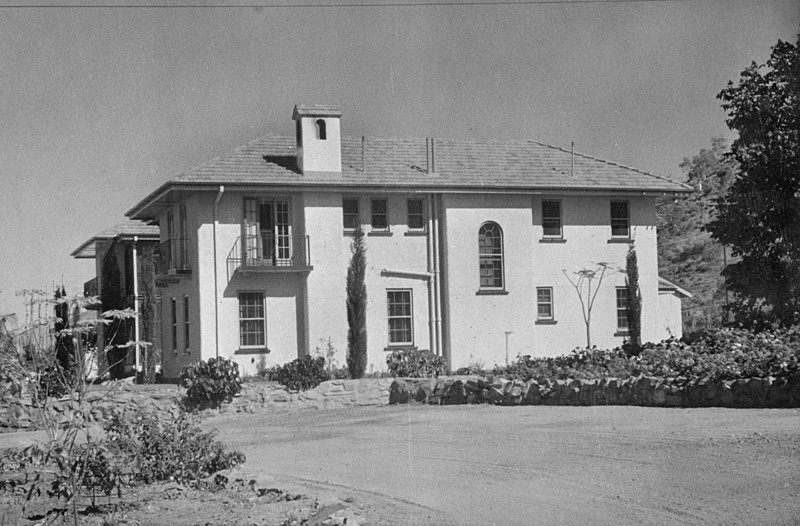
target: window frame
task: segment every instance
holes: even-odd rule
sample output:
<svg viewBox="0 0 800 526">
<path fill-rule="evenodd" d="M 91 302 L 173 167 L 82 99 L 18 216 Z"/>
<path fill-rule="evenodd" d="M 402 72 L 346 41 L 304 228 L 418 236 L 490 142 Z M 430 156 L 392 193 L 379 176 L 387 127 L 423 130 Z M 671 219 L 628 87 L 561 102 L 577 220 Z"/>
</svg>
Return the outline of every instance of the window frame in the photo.
<svg viewBox="0 0 800 526">
<path fill-rule="evenodd" d="M 625 335 L 629 333 L 629 328 L 627 315 L 628 301 L 628 291 L 626 287 L 616 287 L 615 297 L 616 327 L 616 334 Z M 620 304 L 622 299 L 624 304 L 620 305 Z"/>
<path fill-rule="evenodd" d="M 176 356 L 178 352 L 177 337 L 177 297 L 171 297 L 171 341 L 172 353 Z"/>
<path fill-rule="evenodd" d="M 178 256 L 178 263 L 177 268 L 183 270 L 189 268 L 188 243 L 188 229 L 187 212 L 185 203 L 181 203 L 178 210 L 179 222 Z"/>
<path fill-rule="evenodd" d="M 553 287 L 536 287 L 537 321 L 555 321 L 554 308 Z M 543 316 L 540 311 L 541 306 L 549 306 L 549 316 Z M 545 292 L 545 291 L 549 293 L 549 301 L 541 301 L 540 296 L 540 292 Z"/>
<path fill-rule="evenodd" d="M 629 200 L 610 200 L 610 217 L 611 237 L 615 239 L 630 239 L 631 233 L 630 208 Z M 625 209 L 625 218 L 615 217 L 615 205 L 624 205 Z M 625 234 L 615 234 L 615 229 L 620 227 L 621 221 L 624 221 L 625 229 Z M 618 225 L 614 225 L 616 221 Z"/>
<path fill-rule="evenodd" d="M 563 239 L 563 212 L 562 201 L 557 199 L 543 199 L 541 202 L 541 213 L 542 233 L 542 237 L 546 239 Z M 546 221 L 556 219 L 558 223 L 558 234 L 548 234 L 546 230 L 548 228 L 546 225 Z M 555 204 L 558 208 L 558 213 L 557 217 L 549 216 L 545 215 L 545 204 Z"/>
<path fill-rule="evenodd" d="M 357 197 L 348 197 L 346 196 L 342 198 L 342 209 L 343 229 L 347 232 L 353 232 L 357 229 L 361 222 L 360 213 L 360 199 Z M 345 204 L 346 201 L 355 202 L 355 212 L 346 213 Z M 347 217 L 355 218 L 355 226 L 347 226 Z"/>
<path fill-rule="evenodd" d="M 493 221 L 486 221 L 480 225 L 478 236 L 479 281 L 479 292 L 484 291 L 504 291 L 506 282 L 505 277 L 505 264 L 504 237 L 502 227 L 497 223 Z M 483 243 L 484 229 L 488 227 L 493 227 L 497 229 L 498 234 L 495 238 L 499 240 L 499 253 L 483 253 L 484 246 Z M 499 280 L 499 285 L 490 285 L 484 283 L 484 263 L 498 261 L 499 263 L 499 276 L 493 276 L 493 280 Z"/>
<path fill-rule="evenodd" d="M 254 349 L 267 349 L 267 327 L 266 304 L 266 295 L 264 291 L 250 290 L 240 290 L 237 294 L 237 309 L 238 307 L 237 317 L 239 328 L 239 349 L 251 350 Z M 242 297 L 246 295 L 257 295 L 260 299 L 261 317 L 242 317 Z M 243 322 L 257 321 L 261 320 L 261 343 L 249 344 L 244 344 Z M 251 306 L 257 306 L 258 304 L 248 305 Z"/>
<path fill-rule="evenodd" d="M 408 230 L 412 232 L 425 232 L 427 228 L 425 208 L 425 199 L 421 197 L 413 197 L 406 200 L 407 224 Z M 420 207 L 420 211 L 412 214 L 410 205 L 412 202 L 419 203 Z M 421 227 L 414 227 L 411 220 L 412 216 L 421 218 Z"/>
<path fill-rule="evenodd" d="M 388 347 L 414 347 L 414 316 L 413 289 L 407 288 L 391 288 L 386 290 L 387 306 L 387 311 Z M 392 294 L 407 294 L 407 298 L 408 314 L 400 315 L 392 315 L 392 309 L 393 303 L 391 300 Z M 392 341 L 393 336 L 398 330 L 393 331 L 392 324 L 392 320 L 407 320 L 408 327 L 399 330 L 404 332 L 407 330 L 410 337 L 408 341 Z"/>
<path fill-rule="evenodd" d="M 190 329 L 189 306 L 189 296 L 184 294 L 183 305 L 183 318 L 184 346 L 184 354 L 190 354 Z"/>
<path fill-rule="evenodd" d="M 316 140 L 327 141 L 327 127 L 325 119 L 320 118 L 315 121 L 316 135 Z"/>
<path fill-rule="evenodd" d="M 371 230 L 374 232 L 390 232 L 389 209 L 389 202 L 388 198 L 382 197 L 374 197 L 370 199 L 370 220 Z M 376 227 L 375 224 L 376 215 L 378 217 L 383 216 L 385 220 L 385 227 Z M 375 212 L 375 204 L 381 202 L 384 204 L 384 210 L 382 214 Z"/>
</svg>

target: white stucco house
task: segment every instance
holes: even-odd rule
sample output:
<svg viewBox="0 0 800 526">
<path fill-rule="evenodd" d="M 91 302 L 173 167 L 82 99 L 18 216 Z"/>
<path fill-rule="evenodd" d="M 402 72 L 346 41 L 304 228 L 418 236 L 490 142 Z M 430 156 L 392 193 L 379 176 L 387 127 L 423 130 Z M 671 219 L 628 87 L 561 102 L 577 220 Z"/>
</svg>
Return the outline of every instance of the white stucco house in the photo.
<svg viewBox="0 0 800 526">
<path fill-rule="evenodd" d="M 386 353 L 397 348 L 429 349 L 445 358 L 452 371 L 475 361 L 491 367 L 519 354 L 557 355 L 586 344 L 586 331 L 579 297 L 567 277 L 602 263 L 609 267 L 596 297 L 591 322 L 592 343 L 604 347 L 620 346 L 626 335 L 624 268 L 629 245 L 634 244 L 639 261 L 643 340 L 680 336 L 680 295 L 687 292 L 658 278 L 655 199 L 692 190 L 684 185 L 632 168 L 528 140 L 489 142 L 422 138 L 396 139 L 341 136 L 341 112 L 332 106 L 295 106 L 293 136 L 265 136 L 168 180 L 126 213 L 131 218 L 160 226 L 162 270 L 158 277 L 164 376 L 175 377 L 187 362 L 219 356 L 234 358 L 248 374 L 258 366 L 282 364 L 319 347 L 321 341 L 330 339 L 344 364 L 346 349 L 345 283 L 353 232 L 358 224 L 366 231 L 369 370 L 385 370 Z"/>
</svg>

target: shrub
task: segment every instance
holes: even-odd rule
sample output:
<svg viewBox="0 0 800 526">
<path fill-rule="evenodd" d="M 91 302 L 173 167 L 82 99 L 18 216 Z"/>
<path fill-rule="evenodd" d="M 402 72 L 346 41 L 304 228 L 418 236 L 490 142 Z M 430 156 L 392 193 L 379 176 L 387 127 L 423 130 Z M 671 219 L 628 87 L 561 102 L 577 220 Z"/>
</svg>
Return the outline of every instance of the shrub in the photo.
<svg viewBox="0 0 800 526">
<path fill-rule="evenodd" d="M 444 373 L 445 364 L 444 360 L 440 357 L 428 350 L 405 349 L 401 349 L 392 352 L 387 358 L 387 364 L 389 372 L 393 377 L 427 378 L 436 377 Z"/>
<path fill-rule="evenodd" d="M 241 381 L 238 369 L 238 364 L 226 358 L 211 358 L 207 362 L 201 361 L 187 365 L 180 373 L 179 385 L 187 389 L 186 400 L 189 406 L 202 407 L 207 405 L 218 406 L 224 401 L 228 401 L 241 391 Z"/>
<path fill-rule="evenodd" d="M 168 419 L 151 412 L 137 411 L 124 413 L 116 411 L 105 425 L 107 450 L 111 457 L 118 459 L 130 459 L 131 479 L 136 482 L 149 483 L 166 480 L 173 480 L 180 483 L 195 482 L 223 469 L 229 468 L 245 462 L 245 456 L 239 451 L 226 451 L 224 445 L 215 439 L 214 433 L 201 431 L 196 418 L 177 406 L 172 408 Z"/>
<path fill-rule="evenodd" d="M 273 369 L 270 374 L 271 379 L 280 383 L 293 391 L 303 391 L 314 388 L 324 381 L 330 378 L 325 366 L 325 359 L 322 357 L 313 357 L 307 354 L 301 358 L 296 359 L 282 366 L 278 366 Z"/>
</svg>

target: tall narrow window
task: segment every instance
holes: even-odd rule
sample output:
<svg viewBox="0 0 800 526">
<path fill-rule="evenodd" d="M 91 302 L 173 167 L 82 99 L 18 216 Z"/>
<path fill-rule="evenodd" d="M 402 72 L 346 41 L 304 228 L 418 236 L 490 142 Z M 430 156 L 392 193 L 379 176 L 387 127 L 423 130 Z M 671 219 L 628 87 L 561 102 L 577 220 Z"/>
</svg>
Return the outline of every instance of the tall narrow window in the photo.
<svg viewBox="0 0 800 526">
<path fill-rule="evenodd" d="M 387 295 L 388 317 L 389 341 L 389 345 L 413 345 L 413 325 L 412 302 L 412 294 L 411 290 L 388 290 Z"/>
<path fill-rule="evenodd" d="M 244 348 L 253 347 L 264 347 L 266 344 L 265 314 L 264 303 L 264 294 L 259 292 L 242 292 L 238 294 L 239 306 L 240 347 Z"/>
<path fill-rule="evenodd" d="M 542 200 L 542 218 L 543 236 L 546 237 L 560 238 L 563 234 L 562 227 L 561 206 L 561 202 L 556 200 Z"/>
<path fill-rule="evenodd" d="M 296 143 L 298 147 L 302 147 L 302 127 L 301 120 L 299 119 L 297 120 L 296 121 Z"/>
<path fill-rule="evenodd" d="M 627 201 L 611 201 L 611 223 L 612 237 L 630 237 L 630 230 L 629 209 Z"/>
<path fill-rule="evenodd" d="M 537 287 L 537 320 L 554 320 L 554 315 L 552 289 L 551 287 Z"/>
<path fill-rule="evenodd" d="M 317 139 L 322 140 L 327 140 L 326 131 L 326 123 L 324 119 L 318 119 L 316 122 L 317 135 Z"/>
<path fill-rule="evenodd" d="M 493 222 L 487 222 L 480 227 L 479 234 L 479 256 L 480 278 L 480 288 L 485 289 L 503 289 L 503 248 L 502 231 L 499 225 Z"/>
<path fill-rule="evenodd" d="M 389 228 L 387 199 L 371 199 L 371 225 L 373 230 L 381 230 L 385 231 Z"/>
<path fill-rule="evenodd" d="M 360 222 L 359 213 L 359 202 L 357 198 L 343 198 L 343 226 L 345 230 L 355 230 L 358 226 Z"/>
<path fill-rule="evenodd" d="M 189 296 L 185 294 L 183 304 L 183 318 L 184 340 L 184 352 L 188 354 L 190 351 L 190 328 L 189 305 Z"/>
<path fill-rule="evenodd" d="M 628 332 L 628 327 L 627 309 L 628 301 L 628 292 L 626 287 L 618 287 L 616 290 L 616 302 L 617 324 L 617 328 L 618 332 Z"/>
<path fill-rule="evenodd" d="M 165 257 L 166 261 L 166 270 L 172 270 L 176 268 L 176 247 L 174 221 L 174 215 L 172 211 L 167 213 L 167 236 L 168 240 L 167 249 L 162 257 Z"/>
<path fill-rule="evenodd" d="M 179 208 L 179 225 L 180 229 L 179 250 L 179 259 L 178 266 L 180 269 L 184 269 L 188 268 L 188 228 L 185 204 L 181 204 Z"/>
<path fill-rule="evenodd" d="M 178 350 L 177 339 L 177 302 L 175 297 L 171 297 L 171 340 L 172 352 L 176 355 Z"/>
<path fill-rule="evenodd" d="M 424 230 L 425 226 L 424 207 L 424 199 L 412 198 L 407 200 L 408 226 L 409 230 Z"/>
</svg>

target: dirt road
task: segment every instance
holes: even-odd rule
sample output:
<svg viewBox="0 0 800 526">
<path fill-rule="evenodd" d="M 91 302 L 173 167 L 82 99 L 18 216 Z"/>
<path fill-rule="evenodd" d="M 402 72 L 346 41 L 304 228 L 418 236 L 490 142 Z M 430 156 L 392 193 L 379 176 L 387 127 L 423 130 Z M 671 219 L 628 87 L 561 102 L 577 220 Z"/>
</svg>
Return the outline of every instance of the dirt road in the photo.
<svg viewBox="0 0 800 526">
<path fill-rule="evenodd" d="M 247 469 L 261 471 L 277 479 L 345 493 L 358 492 L 359 498 L 391 504 L 379 524 L 481 524 L 800 524 L 800 410 L 665 409 L 628 407 L 584 407 L 396 406 L 331 411 L 221 416 L 207 420 L 206 426 L 219 428 L 221 439 L 247 453 Z"/>
</svg>

